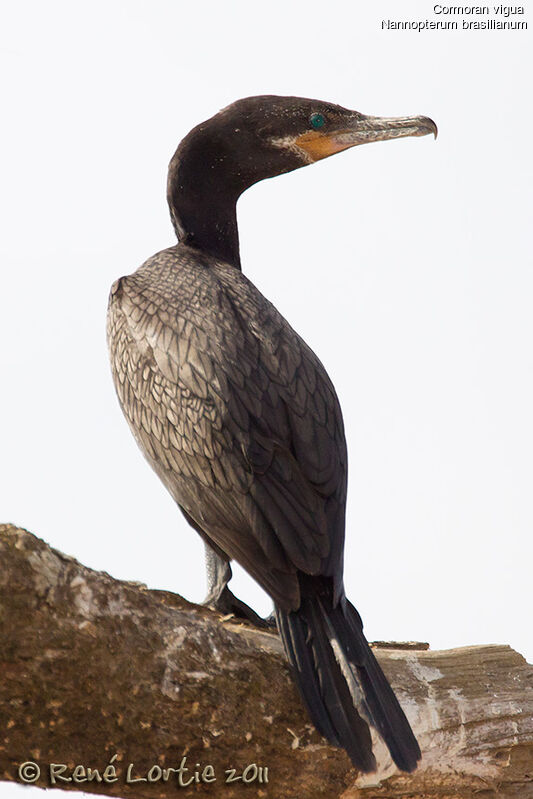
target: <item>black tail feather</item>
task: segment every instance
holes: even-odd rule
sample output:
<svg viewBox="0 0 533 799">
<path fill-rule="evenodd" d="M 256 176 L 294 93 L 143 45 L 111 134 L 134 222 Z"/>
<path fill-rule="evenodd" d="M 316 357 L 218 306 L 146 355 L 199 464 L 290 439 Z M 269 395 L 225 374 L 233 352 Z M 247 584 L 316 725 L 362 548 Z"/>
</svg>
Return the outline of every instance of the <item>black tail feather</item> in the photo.
<svg viewBox="0 0 533 799">
<path fill-rule="evenodd" d="M 307 638 L 307 631 L 299 619 L 292 618 L 295 614 L 286 614 L 276 609 L 277 623 L 289 661 L 298 675 L 298 683 L 311 718 L 318 731 L 334 745 L 341 745 L 337 737 L 321 696 L 319 683 L 316 674 L 316 666 L 311 649 L 308 645 Z"/>
<path fill-rule="evenodd" d="M 376 770 L 368 722 L 377 730 L 387 745 L 394 761 L 401 770 L 409 772 L 414 770 L 421 756 L 419 746 L 407 720 L 363 633 L 361 620 L 355 608 L 344 597 L 335 608 L 329 597 L 322 594 L 303 596 L 299 610 L 288 613 L 276 607 L 278 627 L 302 697 L 315 726 L 330 742 L 345 749 L 356 767 L 365 773 Z"/>
</svg>

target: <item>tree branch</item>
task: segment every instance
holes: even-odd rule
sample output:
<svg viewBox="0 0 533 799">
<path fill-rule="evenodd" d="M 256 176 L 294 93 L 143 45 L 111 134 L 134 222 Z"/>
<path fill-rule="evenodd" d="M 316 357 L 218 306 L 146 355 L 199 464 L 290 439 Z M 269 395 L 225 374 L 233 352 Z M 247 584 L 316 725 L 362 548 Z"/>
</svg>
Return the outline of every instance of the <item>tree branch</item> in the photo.
<svg viewBox="0 0 533 799">
<path fill-rule="evenodd" d="M 359 777 L 343 752 L 326 744 L 309 722 L 295 690 L 277 636 L 224 618 L 168 592 L 150 590 L 88 569 L 20 528 L 0 525 L 0 779 L 23 782 L 18 770 L 27 760 L 36 764 L 41 772 L 35 785 L 150 799 L 169 796 L 270 797 L 277 799 L 409 797 L 413 799 L 533 797 L 533 668 L 508 646 L 480 646 L 437 652 L 416 648 L 379 648 L 378 657 L 410 719 L 423 751 L 423 759 L 415 775 L 398 774 L 383 745 L 375 743 L 380 773 Z M 65 765 L 65 770 L 56 769 L 53 783 L 49 764 Z"/>
</svg>

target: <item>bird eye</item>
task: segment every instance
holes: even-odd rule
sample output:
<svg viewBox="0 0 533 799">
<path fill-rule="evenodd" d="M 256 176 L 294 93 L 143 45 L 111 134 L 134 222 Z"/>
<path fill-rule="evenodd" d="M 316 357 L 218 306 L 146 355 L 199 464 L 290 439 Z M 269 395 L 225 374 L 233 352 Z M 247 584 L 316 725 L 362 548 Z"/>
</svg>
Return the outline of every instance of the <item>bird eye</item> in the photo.
<svg viewBox="0 0 533 799">
<path fill-rule="evenodd" d="M 323 115 L 319 113 L 312 113 L 309 120 L 311 125 L 314 129 L 318 129 L 322 127 L 325 123 L 325 119 Z"/>
</svg>

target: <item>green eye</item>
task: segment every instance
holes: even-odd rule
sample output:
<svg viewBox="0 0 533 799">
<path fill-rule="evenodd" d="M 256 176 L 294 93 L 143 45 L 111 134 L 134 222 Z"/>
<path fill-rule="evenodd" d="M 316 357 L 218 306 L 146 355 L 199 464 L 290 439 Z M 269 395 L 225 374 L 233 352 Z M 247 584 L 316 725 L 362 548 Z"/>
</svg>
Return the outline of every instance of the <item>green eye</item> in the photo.
<svg viewBox="0 0 533 799">
<path fill-rule="evenodd" d="M 318 129 L 322 127 L 325 123 L 325 119 L 323 115 L 319 113 L 313 113 L 310 117 L 310 124 L 314 129 Z"/>
</svg>

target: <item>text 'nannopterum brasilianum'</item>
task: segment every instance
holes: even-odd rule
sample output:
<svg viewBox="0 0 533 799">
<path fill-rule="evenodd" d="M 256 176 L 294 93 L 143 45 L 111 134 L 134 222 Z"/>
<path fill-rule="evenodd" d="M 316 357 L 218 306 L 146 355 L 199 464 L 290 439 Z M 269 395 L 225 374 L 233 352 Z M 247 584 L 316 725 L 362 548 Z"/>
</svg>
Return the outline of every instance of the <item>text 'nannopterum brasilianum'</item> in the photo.
<svg viewBox="0 0 533 799">
<path fill-rule="evenodd" d="M 229 591 L 230 559 L 238 561 L 273 598 L 278 628 L 303 700 L 316 727 L 331 743 L 344 748 L 357 768 L 366 772 L 376 769 L 369 724 L 379 731 L 399 769 L 414 771 L 421 752 L 408 722 L 363 633 L 361 618 L 344 594 L 343 559 L 347 481 L 347 454 L 341 411 L 335 390 L 321 362 L 279 313 L 241 272 L 235 203 L 244 190 L 261 180 L 293 170 L 358 144 L 437 132 L 433 121 L 425 117 L 377 118 L 319 101 L 294 97 L 258 96 L 237 101 L 191 131 L 180 144 L 169 166 L 168 200 L 179 243 L 154 255 L 132 274 L 116 281 L 111 290 L 108 318 L 108 337 L 114 381 L 122 409 L 140 448 L 206 546 L 210 606 L 258 621 L 256 614 Z"/>
</svg>

